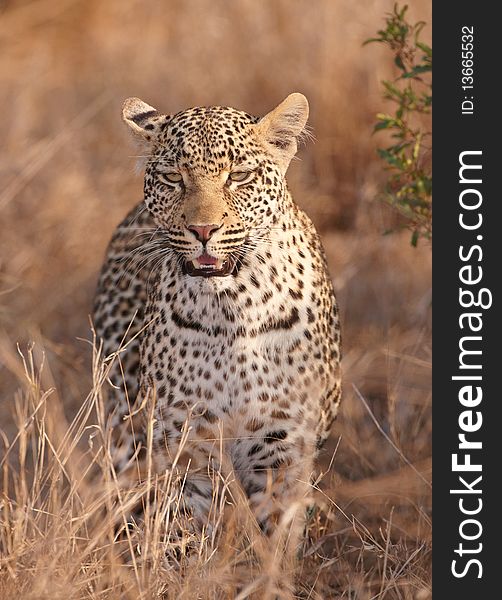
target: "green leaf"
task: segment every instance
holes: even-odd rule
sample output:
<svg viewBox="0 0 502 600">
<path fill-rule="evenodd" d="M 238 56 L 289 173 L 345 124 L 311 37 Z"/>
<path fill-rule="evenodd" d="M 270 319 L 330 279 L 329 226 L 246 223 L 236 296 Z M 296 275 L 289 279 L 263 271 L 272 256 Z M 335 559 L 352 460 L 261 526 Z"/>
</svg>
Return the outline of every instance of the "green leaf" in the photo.
<svg viewBox="0 0 502 600">
<path fill-rule="evenodd" d="M 404 150 L 408 147 L 411 146 L 412 142 L 402 142 L 400 143 L 395 145 L 388 148 L 387 147 L 387 151 L 394 153 L 400 152 Z"/>
<path fill-rule="evenodd" d="M 424 21 L 419 21 L 421 22 L 417 22 L 414 26 L 414 34 L 415 32 L 414 39 L 415 45 L 418 45 L 418 37 L 420 33 L 426 24 Z"/>
<path fill-rule="evenodd" d="M 386 113 L 377 113 L 376 117 L 380 120 L 393 120 L 393 116 Z"/>
<path fill-rule="evenodd" d="M 430 72 L 432 71 L 432 66 L 428 65 L 419 65 L 417 66 L 416 66 L 410 71 L 406 73 L 401 76 L 402 79 L 407 79 L 415 77 L 421 73 Z"/>
<path fill-rule="evenodd" d="M 379 156 L 383 159 L 390 165 L 395 167 L 399 169 L 403 169 L 404 165 L 402 159 L 396 156 L 391 152 L 387 150 L 383 149 L 377 149 Z"/>
<path fill-rule="evenodd" d="M 370 38 L 366 40 L 365 40 L 362 45 L 365 46 L 371 43 L 377 42 L 381 42 L 384 41 L 380 38 Z"/>
<path fill-rule="evenodd" d="M 388 120 L 384 120 L 374 125 L 373 133 L 375 133 L 381 130 L 387 129 L 391 126 L 390 125 Z"/>
<path fill-rule="evenodd" d="M 403 71 L 405 71 L 405 66 L 400 55 L 396 55 L 394 61 L 397 67 Z"/>
<path fill-rule="evenodd" d="M 374 126 L 374 132 L 384 129 L 395 128 L 402 129 L 403 125 L 402 121 L 388 114 L 378 113 L 376 118 L 381 121 Z"/>
<path fill-rule="evenodd" d="M 426 44 L 422 42 L 416 41 L 416 46 L 422 50 L 427 56 L 428 57 L 432 57 L 432 48 Z"/>
<path fill-rule="evenodd" d="M 382 84 L 387 91 L 390 96 L 397 99 L 401 99 L 403 94 L 403 92 L 392 83 L 388 81 L 384 80 Z"/>
</svg>

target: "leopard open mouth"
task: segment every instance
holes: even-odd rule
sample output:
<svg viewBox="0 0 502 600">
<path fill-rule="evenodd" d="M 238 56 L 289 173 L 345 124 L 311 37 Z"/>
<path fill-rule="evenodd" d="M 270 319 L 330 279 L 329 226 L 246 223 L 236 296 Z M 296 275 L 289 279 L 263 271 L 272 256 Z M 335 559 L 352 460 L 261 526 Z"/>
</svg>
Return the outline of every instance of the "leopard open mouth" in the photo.
<svg viewBox="0 0 502 600">
<path fill-rule="evenodd" d="M 236 275 L 240 267 L 240 261 L 230 256 L 224 259 L 218 259 L 205 253 L 195 259 L 187 260 L 183 263 L 183 270 L 184 274 L 194 277 L 223 277 L 231 275 Z"/>
</svg>

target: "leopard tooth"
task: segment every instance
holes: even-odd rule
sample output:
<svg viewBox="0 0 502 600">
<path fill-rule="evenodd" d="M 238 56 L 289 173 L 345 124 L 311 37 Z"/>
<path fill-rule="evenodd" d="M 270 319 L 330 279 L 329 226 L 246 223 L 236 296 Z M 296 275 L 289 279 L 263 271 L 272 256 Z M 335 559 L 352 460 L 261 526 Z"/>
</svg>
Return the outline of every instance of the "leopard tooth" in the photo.
<svg viewBox="0 0 502 600">
<path fill-rule="evenodd" d="M 195 258 L 191 261 L 192 263 L 196 269 L 200 269 L 201 267 L 199 260 L 196 258 Z"/>
<path fill-rule="evenodd" d="M 223 260 L 225 259 L 217 259 L 216 264 L 215 262 L 215 266 L 214 264 L 216 270 L 221 270 L 223 267 L 225 261 Z"/>
</svg>

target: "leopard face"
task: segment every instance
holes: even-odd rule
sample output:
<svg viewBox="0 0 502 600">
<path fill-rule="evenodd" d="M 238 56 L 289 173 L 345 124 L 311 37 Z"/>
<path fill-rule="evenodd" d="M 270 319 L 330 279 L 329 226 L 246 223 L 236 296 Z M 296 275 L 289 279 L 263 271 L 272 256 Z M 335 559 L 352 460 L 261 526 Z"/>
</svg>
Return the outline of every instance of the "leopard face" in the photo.
<svg viewBox="0 0 502 600">
<path fill-rule="evenodd" d="M 162 115 L 139 99 L 130 99 L 124 104 L 123 118 L 143 143 L 143 153 L 147 158 L 145 168 L 145 203 L 158 228 L 157 234 L 166 248 L 176 257 L 177 266 L 183 276 L 194 280 L 189 282 L 202 290 L 221 290 L 229 286 L 238 274 L 243 259 L 265 238 L 281 213 L 286 190 L 285 174 L 290 161 L 297 149 L 297 140 L 304 128 L 308 115 L 308 103 L 301 94 L 293 94 L 262 119 L 228 107 L 192 108 L 173 115 Z"/>
</svg>

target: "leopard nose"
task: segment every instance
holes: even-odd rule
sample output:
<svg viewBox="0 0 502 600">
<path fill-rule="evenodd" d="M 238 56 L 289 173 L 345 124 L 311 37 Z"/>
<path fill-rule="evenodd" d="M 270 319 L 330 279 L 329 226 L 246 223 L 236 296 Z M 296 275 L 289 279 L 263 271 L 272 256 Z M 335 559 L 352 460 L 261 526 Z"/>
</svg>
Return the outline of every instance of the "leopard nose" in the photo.
<svg viewBox="0 0 502 600">
<path fill-rule="evenodd" d="M 211 224 L 207 225 L 186 225 L 187 229 L 194 234 L 197 240 L 203 243 L 206 243 L 210 239 L 214 232 L 218 230 L 222 226 L 215 224 Z"/>
</svg>

